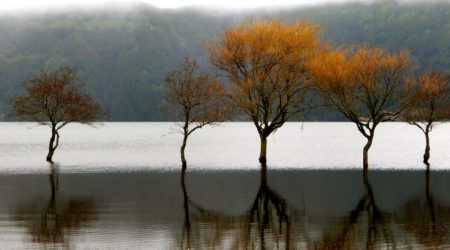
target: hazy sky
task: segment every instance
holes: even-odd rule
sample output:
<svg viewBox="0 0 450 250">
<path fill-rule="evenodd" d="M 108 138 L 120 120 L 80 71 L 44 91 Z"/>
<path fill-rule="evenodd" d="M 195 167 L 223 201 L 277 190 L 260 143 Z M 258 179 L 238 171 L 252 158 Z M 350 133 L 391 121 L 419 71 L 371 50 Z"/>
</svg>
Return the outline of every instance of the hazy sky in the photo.
<svg viewBox="0 0 450 250">
<path fill-rule="evenodd" d="M 0 0 L 0 10 L 7 10 L 11 11 L 20 10 L 38 10 L 53 8 L 63 8 L 69 6 L 97 6 L 111 3 L 118 4 L 122 4 L 142 2 L 149 3 L 157 7 L 164 8 L 178 8 L 188 6 L 195 6 L 221 8 L 227 8 L 231 9 L 240 8 L 244 9 L 256 7 L 283 7 L 297 5 L 308 5 L 320 3 L 331 2 L 336 3 L 348 1 L 349 0 L 130 0 L 52 0 Z M 358 1 L 371 1 L 369 0 L 355 0 Z"/>
</svg>

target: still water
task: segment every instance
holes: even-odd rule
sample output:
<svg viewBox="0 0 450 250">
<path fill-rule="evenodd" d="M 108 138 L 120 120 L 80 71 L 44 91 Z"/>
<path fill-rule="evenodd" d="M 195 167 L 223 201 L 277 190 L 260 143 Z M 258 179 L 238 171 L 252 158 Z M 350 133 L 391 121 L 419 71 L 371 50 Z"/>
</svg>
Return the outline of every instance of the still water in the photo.
<svg viewBox="0 0 450 250">
<path fill-rule="evenodd" d="M 109 171 L 176 170 L 180 169 L 179 148 L 182 138 L 175 123 L 104 123 L 93 127 L 71 124 L 61 130 L 60 146 L 54 156 L 54 161 L 63 165 L 61 170 L 65 172 L 100 172 Z M 366 140 L 357 130 L 353 123 L 288 123 L 268 138 L 268 163 L 271 169 L 361 169 L 362 159 L 362 149 Z M 257 159 L 259 155 L 259 139 L 254 125 L 250 123 L 226 123 L 216 127 L 207 127 L 192 134 L 189 139 L 186 152 L 189 169 L 216 170 L 220 169 L 251 170 L 258 170 Z M 0 123 L 0 172 L 34 172 L 45 171 L 42 164 L 47 152 L 50 131 L 48 127 L 37 126 L 32 123 Z M 401 123 L 388 123 L 379 126 L 369 155 L 370 169 L 423 169 L 421 163 L 425 142 L 423 134 L 416 127 Z M 434 169 L 450 169 L 450 124 L 444 124 L 436 127 L 431 134 L 431 162 Z"/>
<path fill-rule="evenodd" d="M 412 126 L 394 123 L 380 126 L 370 157 L 372 171 L 365 177 L 360 169 L 361 151 L 364 141 L 350 123 L 289 123 L 269 140 L 269 166 L 265 168 L 257 165 L 258 141 L 254 128 L 248 123 L 229 123 L 194 134 L 188 146 L 188 172 L 181 172 L 178 155 L 179 135 L 173 132 L 176 127 L 170 123 L 107 123 L 97 128 L 69 126 L 62 131 L 62 143 L 55 155 L 56 165 L 51 166 L 43 162 L 48 134 L 47 128 L 34 127 L 29 123 L 0 123 L 0 249 L 282 249 L 423 249 L 450 248 L 450 150 L 450 126 L 442 125 L 432 132 L 432 145 L 431 172 L 420 164 L 423 145 L 421 134 Z"/>
</svg>

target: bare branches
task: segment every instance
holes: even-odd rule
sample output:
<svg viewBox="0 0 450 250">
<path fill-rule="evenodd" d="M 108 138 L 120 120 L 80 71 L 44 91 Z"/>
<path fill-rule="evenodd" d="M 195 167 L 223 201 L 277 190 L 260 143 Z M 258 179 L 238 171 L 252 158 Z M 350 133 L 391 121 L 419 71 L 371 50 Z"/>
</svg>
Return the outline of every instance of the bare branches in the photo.
<svg viewBox="0 0 450 250">
<path fill-rule="evenodd" d="M 91 124 L 91 122 L 102 119 L 106 119 L 106 115 L 98 102 L 89 95 L 81 92 L 82 84 L 77 83 L 77 69 L 69 67 L 62 67 L 54 71 L 42 71 L 28 79 L 22 84 L 25 90 L 24 94 L 13 99 L 13 114 L 22 119 L 35 121 L 42 125 L 48 125 L 52 132 L 49 145 L 49 151 L 47 157 L 47 161 L 53 163 L 52 158 L 54 152 L 58 146 L 60 137 L 58 131 L 70 122 L 77 122 L 85 124 Z"/>
<path fill-rule="evenodd" d="M 196 61 L 186 58 L 179 69 L 169 72 L 166 77 L 165 84 L 167 91 L 166 99 L 171 105 L 171 109 L 179 115 L 189 126 L 193 126 L 191 132 L 206 125 L 209 125 L 226 120 L 230 114 L 229 106 L 225 102 L 225 90 L 218 80 L 204 73 L 198 73 L 198 66 Z"/>
<path fill-rule="evenodd" d="M 90 96 L 81 92 L 82 85 L 76 81 L 77 73 L 77 69 L 69 67 L 62 67 L 54 71 L 42 71 L 28 79 L 23 84 L 26 93 L 13 99 L 13 114 L 21 118 L 38 122 L 41 124 L 47 124 L 56 127 L 57 131 L 70 122 L 78 122 L 88 124 L 95 120 L 107 118 L 101 107 L 101 105 Z"/>
<path fill-rule="evenodd" d="M 176 113 L 183 121 L 182 128 L 184 137 L 181 149 L 181 158 L 184 169 L 186 166 L 186 162 L 184 154 L 188 136 L 197 130 L 207 125 L 213 125 L 219 122 L 225 121 L 232 113 L 231 105 L 228 105 L 225 90 L 221 83 L 216 79 L 204 73 L 198 73 L 198 66 L 196 61 L 186 58 L 180 68 L 167 73 L 165 83 L 167 91 L 166 99 L 170 105 L 172 111 Z"/>
</svg>

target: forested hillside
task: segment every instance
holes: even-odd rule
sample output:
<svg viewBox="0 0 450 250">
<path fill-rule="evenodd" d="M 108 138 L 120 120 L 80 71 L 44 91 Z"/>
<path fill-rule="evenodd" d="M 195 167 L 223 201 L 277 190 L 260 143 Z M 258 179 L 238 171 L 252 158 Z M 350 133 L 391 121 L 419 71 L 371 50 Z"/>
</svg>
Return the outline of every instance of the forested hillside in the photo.
<svg viewBox="0 0 450 250">
<path fill-rule="evenodd" d="M 257 18 L 276 18 L 291 20 L 307 17 L 324 26 L 324 38 L 331 40 L 336 47 L 346 44 L 357 44 L 366 42 L 393 50 L 404 48 L 410 51 L 421 65 L 421 70 L 439 70 L 450 74 L 450 4 L 445 2 L 428 4 L 400 4 L 390 1 L 382 1 L 371 5 L 351 4 L 303 8 L 273 12 L 248 12 L 220 14 L 208 13 L 195 10 L 163 11 L 147 6 L 137 6 L 126 9 L 107 9 L 92 11 L 72 11 L 48 14 L 35 14 L 26 16 L 0 15 L 0 119 L 15 119 L 5 117 L 9 109 L 9 99 L 20 91 L 20 83 L 32 73 L 38 71 L 42 68 L 53 69 L 61 65 L 71 65 L 79 68 L 81 79 L 88 83 L 88 90 L 101 100 L 114 121 L 135 121 L 164 120 L 168 118 L 160 109 L 163 92 L 161 86 L 165 73 L 179 64 L 183 57 L 187 55 L 198 58 L 203 66 L 208 67 L 208 61 L 203 45 L 205 41 L 217 39 L 224 29 L 243 20 L 249 20 Z M 334 116 L 325 114 L 325 118 Z"/>
</svg>

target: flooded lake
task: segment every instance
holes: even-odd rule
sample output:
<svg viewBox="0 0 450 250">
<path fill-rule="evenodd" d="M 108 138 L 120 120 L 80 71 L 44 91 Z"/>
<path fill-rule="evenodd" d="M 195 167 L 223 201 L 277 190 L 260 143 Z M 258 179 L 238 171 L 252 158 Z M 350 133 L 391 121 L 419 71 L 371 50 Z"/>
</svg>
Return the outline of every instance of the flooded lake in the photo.
<svg viewBox="0 0 450 250">
<path fill-rule="evenodd" d="M 427 171 L 421 162 L 424 144 L 423 135 L 413 126 L 397 123 L 384 124 L 379 127 L 370 155 L 371 171 L 367 177 L 361 172 L 363 139 L 351 123 L 289 123 L 269 139 L 268 168 L 258 165 L 258 139 L 255 128 L 249 123 L 227 123 L 217 127 L 203 129 L 192 135 L 187 148 L 188 172 L 181 172 L 178 153 L 181 136 L 174 132 L 174 123 L 106 123 L 96 128 L 71 125 L 61 131 L 61 145 L 55 153 L 55 166 L 44 163 L 49 135 L 48 127 L 35 127 L 30 123 L 0 123 L 0 249 L 229 249 L 362 249 L 369 248 L 444 249 L 450 246 L 450 125 L 439 125 L 432 134 L 431 171 Z"/>
<path fill-rule="evenodd" d="M 182 137 L 175 123 L 105 123 L 94 127 L 72 124 L 61 130 L 60 146 L 52 159 L 63 166 L 61 170 L 65 172 L 87 172 L 158 170 L 180 170 L 179 149 Z M 288 123 L 268 138 L 268 163 L 271 169 L 362 169 L 362 149 L 366 141 L 353 123 L 324 123 Z M 259 138 L 253 123 L 226 123 L 216 127 L 206 127 L 192 134 L 188 142 L 186 153 L 189 169 L 216 170 L 255 170 L 259 169 L 258 161 L 259 151 Z M 0 123 L 0 172 L 34 172 L 45 171 L 43 164 L 47 152 L 51 129 L 31 123 Z M 370 169 L 423 169 L 422 158 L 425 142 L 424 136 L 418 128 L 404 123 L 390 123 L 379 125 L 369 156 Z M 431 135 L 431 162 L 433 169 L 450 169 L 450 123 L 436 126 Z"/>
</svg>

